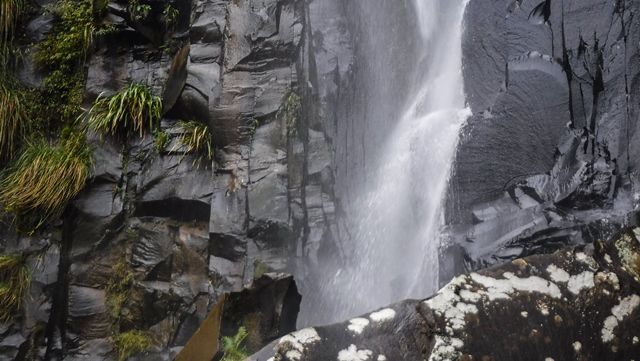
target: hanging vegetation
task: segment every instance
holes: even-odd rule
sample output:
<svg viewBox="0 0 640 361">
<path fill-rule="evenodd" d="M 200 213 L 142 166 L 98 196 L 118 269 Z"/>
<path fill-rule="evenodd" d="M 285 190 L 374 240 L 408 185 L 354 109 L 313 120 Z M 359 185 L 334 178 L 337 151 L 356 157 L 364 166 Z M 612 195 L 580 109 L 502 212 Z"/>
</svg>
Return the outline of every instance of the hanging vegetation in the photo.
<svg viewBox="0 0 640 361">
<path fill-rule="evenodd" d="M 153 129 L 160 120 L 162 112 L 162 102 L 160 98 L 152 95 L 148 87 L 137 83 L 133 83 L 111 96 L 100 95 L 89 112 L 88 121 L 89 126 L 94 130 L 103 134 L 118 135 L 121 131 L 130 132 L 137 132 L 142 137 L 144 134 L 145 130 Z"/>
</svg>

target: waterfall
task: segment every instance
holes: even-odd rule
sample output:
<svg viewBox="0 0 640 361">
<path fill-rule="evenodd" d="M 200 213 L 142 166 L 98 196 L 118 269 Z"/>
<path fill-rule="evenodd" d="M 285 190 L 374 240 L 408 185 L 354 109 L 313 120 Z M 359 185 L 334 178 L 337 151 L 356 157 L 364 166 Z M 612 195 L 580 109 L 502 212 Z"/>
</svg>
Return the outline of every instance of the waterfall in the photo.
<svg viewBox="0 0 640 361">
<path fill-rule="evenodd" d="M 407 84 L 414 90 L 405 108 L 398 111 L 399 117 L 383 143 L 377 165 L 354 197 L 355 201 L 349 207 L 349 238 L 343 241 L 350 243 L 352 250 L 345 265 L 336 269 L 326 269 L 320 287 L 303 306 L 301 324 L 315 322 L 328 323 L 356 315 L 407 298 L 424 298 L 436 290 L 438 275 L 438 253 L 442 220 L 442 208 L 460 129 L 470 112 L 465 107 L 461 63 L 461 49 L 462 17 L 467 0 L 413 0 L 419 25 L 421 59 L 416 64 L 415 84 Z"/>
</svg>

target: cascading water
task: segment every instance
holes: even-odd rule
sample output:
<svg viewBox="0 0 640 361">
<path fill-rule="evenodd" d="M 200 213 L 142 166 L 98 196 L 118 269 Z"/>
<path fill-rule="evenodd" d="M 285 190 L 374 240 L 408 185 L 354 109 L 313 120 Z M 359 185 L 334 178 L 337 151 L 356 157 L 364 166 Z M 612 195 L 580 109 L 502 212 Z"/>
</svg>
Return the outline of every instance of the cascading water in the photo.
<svg viewBox="0 0 640 361">
<path fill-rule="evenodd" d="M 350 239 L 343 241 L 350 243 L 353 251 L 345 257 L 350 261 L 342 268 L 324 270 L 321 287 L 303 303 L 300 323 L 328 323 L 368 311 L 405 298 L 426 297 L 437 288 L 439 231 L 442 223 L 442 205 L 446 190 L 460 129 L 469 114 L 465 108 L 461 67 L 461 26 L 463 13 L 467 0 L 414 0 L 421 36 L 421 60 L 416 64 L 415 91 L 392 131 L 388 135 L 377 164 L 355 197 L 355 201 L 348 207 Z"/>
</svg>

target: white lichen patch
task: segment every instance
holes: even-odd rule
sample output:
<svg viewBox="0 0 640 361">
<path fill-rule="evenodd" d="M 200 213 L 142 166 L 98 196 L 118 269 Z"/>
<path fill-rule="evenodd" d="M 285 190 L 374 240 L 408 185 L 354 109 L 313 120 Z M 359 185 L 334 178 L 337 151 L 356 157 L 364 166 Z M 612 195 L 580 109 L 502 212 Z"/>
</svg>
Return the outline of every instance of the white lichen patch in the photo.
<svg viewBox="0 0 640 361">
<path fill-rule="evenodd" d="M 544 361 L 554 361 L 554 359 L 550 357 L 548 357 L 544 359 L 546 360 Z"/>
<path fill-rule="evenodd" d="M 614 332 L 620 322 L 624 320 L 624 318 L 630 315 L 640 304 L 640 297 L 636 295 L 631 295 L 621 300 L 619 304 L 613 307 L 611 311 L 611 315 L 606 318 L 601 331 L 602 341 L 606 343 L 613 340 L 615 336 Z"/>
<path fill-rule="evenodd" d="M 582 344 L 579 342 L 577 341 L 572 344 L 572 345 L 575 352 L 578 353 L 582 348 Z"/>
<path fill-rule="evenodd" d="M 604 255 L 604 259 L 608 264 L 612 264 L 612 262 L 613 262 L 611 257 L 609 256 L 611 255 L 606 254 Z"/>
<path fill-rule="evenodd" d="M 347 329 L 355 333 L 356 334 L 361 334 L 364 330 L 369 324 L 370 323 L 368 319 L 364 318 L 354 318 L 349 321 L 350 323 L 347 327 Z"/>
<path fill-rule="evenodd" d="M 576 255 L 576 260 L 585 264 L 589 266 L 592 270 L 596 270 L 598 267 L 598 265 L 594 258 L 590 256 L 583 252 L 578 252 Z"/>
<path fill-rule="evenodd" d="M 396 315 L 396 311 L 390 308 L 386 308 L 372 313 L 369 316 L 370 319 L 375 322 L 382 322 L 392 320 Z"/>
<path fill-rule="evenodd" d="M 461 295 L 465 291 L 465 300 L 479 300 L 481 296 L 475 293 L 478 297 L 472 295 L 471 291 L 465 290 L 461 291 L 459 295 L 456 291 L 467 281 L 467 276 L 460 276 L 455 278 L 438 292 L 434 297 L 424 302 L 432 310 L 438 315 L 445 318 L 447 334 L 453 334 L 453 330 L 458 330 L 464 328 L 465 322 L 465 316 L 468 314 L 474 314 L 478 312 L 477 307 L 472 303 L 468 303 L 462 302 L 463 298 Z"/>
<path fill-rule="evenodd" d="M 534 292 L 544 294 L 554 298 L 561 298 L 561 291 L 555 283 L 536 276 L 531 276 L 527 278 L 520 278 L 509 272 L 503 274 L 504 279 L 498 279 L 481 275 L 476 273 L 470 275 L 473 281 L 483 286 L 487 289 L 488 297 L 491 301 L 498 299 L 509 299 L 512 294 L 516 291 L 527 292 Z"/>
<path fill-rule="evenodd" d="M 637 336 L 634 336 L 632 340 L 632 342 L 633 344 L 637 344 L 640 340 Z"/>
<path fill-rule="evenodd" d="M 586 289 L 590 289 L 595 286 L 594 279 L 594 273 L 590 271 L 585 271 L 577 275 L 571 276 L 567 283 L 567 287 L 570 292 L 576 295 L 578 295 L 582 290 Z"/>
<path fill-rule="evenodd" d="M 466 289 L 464 289 L 459 292 L 460 297 L 464 300 L 471 303 L 476 303 L 480 301 L 482 297 L 482 294 L 480 293 L 473 292 Z"/>
<path fill-rule="evenodd" d="M 554 282 L 559 282 L 564 283 L 568 282 L 570 278 L 570 274 L 569 273 L 553 264 L 552 264 L 548 266 L 546 270 L 550 277 Z"/>
<path fill-rule="evenodd" d="M 379 355 L 378 354 L 377 361 L 387 361 L 387 359 L 385 355 Z"/>
<path fill-rule="evenodd" d="M 428 361 L 444 361 L 457 360 L 460 355 L 459 349 L 463 347 L 463 342 L 459 339 L 456 338 L 444 337 L 437 335 L 435 337 L 435 344 Z"/>
<path fill-rule="evenodd" d="M 524 311 L 520 313 L 522 317 L 527 318 L 528 316 L 528 312 L 526 311 Z"/>
<path fill-rule="evenodd" d="M 609 272 L 598 272 L 595 277 L 596 283 L 597 284 L 606 283 L 610 285 L 615 289 L 613 290 L 618 290 L 620 289 L 620 285 L 618 277 L 615 273 Z"/>
<path fill-rule="evenodd" d="M 284 352 L 287 358 L 294 361 L 300 360 L 304 351 L 306 346 L 321 340 L 315 328 L 305 328 L 284 336 L 279 340 L 275 348 L 275 352 Z"/>
<path fill-rule="evenodd" d="M 360 350 L 355 345 L 351 344 L 348 348 L 339 352 L 337 357 L 338 361 L 365 361 L 370 359 L 373 353 L 371 350 L 364 349 Z"/>
</svg>

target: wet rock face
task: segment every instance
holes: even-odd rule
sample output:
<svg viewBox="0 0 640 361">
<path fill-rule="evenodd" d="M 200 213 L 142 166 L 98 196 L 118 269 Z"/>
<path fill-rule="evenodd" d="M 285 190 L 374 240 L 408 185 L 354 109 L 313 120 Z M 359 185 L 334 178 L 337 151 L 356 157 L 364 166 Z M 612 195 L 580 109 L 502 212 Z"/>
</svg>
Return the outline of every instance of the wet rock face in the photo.
<svg viewBox="0 0 640 361">
<path fill-rule="evenodd" d="M 637 125 L 639 87 L 635 86 L 640 75 L 640 67 L 637 60 L 640 23 L 633 15 L 640 9 L 636 1 L 513 1 L 506 3 L 480 0 L 470 2 L 466 11 L 463 44 L 464 77 L 468 103 L 474 113 L 464 130 L 457 155 L 447 207 L 447 217 L 452 246 L 447 252 L 451 259 L 465 259 L 465 267 L 445 270 L 442 275 L 443 281 L 459 272 L 493 264 L 527 254 L 552 251 L 563 245 L 589 242 L 600 237 L 607 237 L 624 225 L 635 224 L 633 218 L 638 182 L 637 172 L 638 146 L 632 141 Z M 442 264 L 451 264 L 451 260 L 443 260 Z"/>
<path fill-rule="evenodd" d="M 287 360 L 291 361 L 336 359 L 345 361 L 360 360 L 547 360 L 628 360 L 640 354 L 640 344 L 637 326 L 640 322 L 640 286 L 638 275 L 640 255 L 640 242 L 633 233 L 624 233 L 609 243 L 600 242 L 588 247 L 566 248 L 552 254 L 518 259 L 500 266 L 456 277 L 431 298 L 420 301 L 407 301 L 334 325 L 301 330 L 284 337 L 251 358 L 255 360 Z"/>
<path fill-rule="evenodd" d="M 301 297 L 292 276 L 284 274 L 267 273 L 254 280 L 251 286 L 239 292 L 231 293 L 225 298 L 224 315 L 221 326 L 220 335 L 233 337 L 239 328 L 244 325 L 248 334 L 245 345 L 249 353 L 257 351 L 270 342 L 286 334 L 296 330 L 296 321 L 300 306 Z"/>
<path fill-rule="evenodd" d="M 90 139 L 94 152 L 93 178 L 59 223 L 39 236 L 23 237 L 3 228 L 1 247 L 4 252 L 34 252 L 27 260 L 35 265 L 31 293 L 23 313 L 0 331 L 0 360 L 36 356 L 50 360 L 117 360 L 113 338 L 124 331 L 143 330 L 154 340 L 146 360 L 170 359 L 185 345 L 223 293 L 240 292 L 255 281 L 261 290 L 239 299 L 252 299 L 252 320 L 260 324 L 252 347 L 257 348 L 294 328 L 299 299 L 291 278 L 264 279 L 263 274 L 295 272 L 296 257 L 313 257 L 329 229 L 335 211 L 328 131 L 323 125 L 312 89 L 336 80 L 332 78 L 318 79 L 309 39 L 307 3 L 297 0 L 203 0 L 173 2 L 179 13 L 171 31 L 152 21 L 142 22 L 129 18 L 118 1 L 109 2 L 105 22 L 114 23 L 116 31 L 95 43 L 87 61 L 86 106 L 102 93 L 112 93 L 132 82 L 146 83 L 163 100 L 164 112 L 160 129 L 169 135 L 165 149 L 157 149 L 153 134 L 123 139 Z M 216 157 L 212 163 L 185 152 L 177 143 L 181 133 L 178 120 L 194 120 L 211 126 Z M 277 115 L 285 96 L 295 89 L 302 100 L 300 112 L 294 122 Z M 27 25 L 34 45 L 50 31 L 52 18 L 40 14 Z M 41 74 L 30 75 L 29 69 L 18 70 L 27 84 L 40 82 Z M 152 12 L 163 8 L 168 1 L 152 1 Z M 331 52 L 341 43 L 326 43 L 324 50 Z"/>
</svg>

